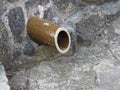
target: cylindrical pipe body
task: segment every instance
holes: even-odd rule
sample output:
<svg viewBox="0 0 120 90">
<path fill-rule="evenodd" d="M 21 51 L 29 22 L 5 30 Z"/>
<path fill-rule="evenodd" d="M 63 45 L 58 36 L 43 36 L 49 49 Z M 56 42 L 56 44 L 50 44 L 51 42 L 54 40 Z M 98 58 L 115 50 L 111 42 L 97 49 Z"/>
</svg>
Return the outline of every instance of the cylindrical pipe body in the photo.
<svg viewBox="0 0 120 90">
<path fill-rule="evenodd" d="M 64 28 L 57 25 L 43 20 L 33 17 L 34 18 L 29 19 L 27 25 L 27 30 L 28 34 L 32 40 L 39 44 L 43 43 L 46 44 L 50 45 L 57 48 L 57 50 L 61 53 L 65 53 L 69 50 L 71 42 L 71 40 L 69 32 Z"/>
</svg>

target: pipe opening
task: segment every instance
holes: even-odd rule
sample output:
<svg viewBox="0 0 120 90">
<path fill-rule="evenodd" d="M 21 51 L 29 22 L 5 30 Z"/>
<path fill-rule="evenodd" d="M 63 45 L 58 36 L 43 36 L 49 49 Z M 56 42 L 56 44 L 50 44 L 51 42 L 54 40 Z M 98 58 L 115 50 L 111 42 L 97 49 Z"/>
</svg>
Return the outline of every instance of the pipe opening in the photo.
<svg viewBox="0 0 120 90">
<path fill-rule="evenodd" d="M 66 32 L 64 31 L 60 31 L 62 32 L 59 32 L 57 40 L 58 45 L 61 50 L 63 50 L 67 48 L 69 43 L 69 38 Z"/>
<path fill-rule="evenodd" d="M 64 53 L 68 52 L 68 51 L 70 48 L 71 42 L 71 38 L 69 33 L 65 28 L 61 27 L 57 29 L 55 36 L 55 45 L 57 49 L 59 52 L 64 54 Z"/>
</svg>

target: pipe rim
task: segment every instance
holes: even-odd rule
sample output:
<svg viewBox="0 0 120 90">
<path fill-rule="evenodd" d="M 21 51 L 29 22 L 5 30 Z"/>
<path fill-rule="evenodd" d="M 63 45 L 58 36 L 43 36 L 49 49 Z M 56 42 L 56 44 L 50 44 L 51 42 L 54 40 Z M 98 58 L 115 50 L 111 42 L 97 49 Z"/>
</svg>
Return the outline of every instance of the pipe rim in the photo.
<svg viewBox="0 0 120 90">
<path fill-rule="evenodd" d="M 62 27 L 60 27 L 56 30 L 55 37 L 55 44 L 56 48 L 59 52 L 63 54 L 69 51 L 71 44 L 71 38 L 69 33 L 66 28 Z M 67 34 L 68 38 L 68 43 L 67 48 L 61 49 L 59 45 L 58 44 L 58 36 L 61 31 L 63 31 Z"/>
</svg>

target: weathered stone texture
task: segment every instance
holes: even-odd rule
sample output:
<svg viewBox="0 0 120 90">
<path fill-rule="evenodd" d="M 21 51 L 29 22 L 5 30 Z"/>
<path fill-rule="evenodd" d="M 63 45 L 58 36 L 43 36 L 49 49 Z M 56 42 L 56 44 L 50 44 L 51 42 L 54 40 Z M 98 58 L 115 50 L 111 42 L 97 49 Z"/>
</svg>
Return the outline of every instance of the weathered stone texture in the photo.
<svg viewBox="0 0 120 90">
<path fill-rule="evenodd" d="M 0 0 L 0 18 L 1 16 L 7 9 L 5 6 L 8 2 L 6 1 L 8 0 Z"/>
<path fill-rule="evenodd" d="M 96 38 L 96 35 L 99 30 L 103 27 L 105 23 L 105 19 L 103 17 L 96 15 L 92 15 L 86 19 L 82 21 L 77 22 L 76 25 L 77 33 L 79 34 L 78 37 L 82 37 L 80 38 L 84 41 L 79 43 L 89 42 L 87 43 L 91 44 Z"/>
<path fill-rule="evenodd" d="M 25 2 L 25 5 L 27 9 L 29 9 L 33 7 L 36 7 L 38 5 L 45 5 L 49 3 L 51 1 L 49 0 L 27 0 L 29 1 Z"/>
<path fill-rule="evenodd" d="M 2 0 L 0 3 L 0 7 L 2 7 L 2 10 L 0 10 L 1 19 L 0 20 L 0 60 L 4 61 L 3 64 L 5 65 L 9 79 L 9 83 L 12 90 L 72 90 L 104 90 L 102 89 L 109 90 L 119 90 L 119 86 L 120 80 L 119 82 L 120 48 L 120 0 L 51 0 L 8 0 Z M 28 19 L 33 16 L 38 17 L 55 23 L 66 27 L 69 31 L 72 39 L 71 50 L 66 55 L 61 55 L 55 48 L 43 45 L 38 45 L 33 42 L 28 36 L 26 30 L 26 26 Z"/>
<path fill-rule="evenodd" d="M 22 42 L 22 38 L 21 35 L 25 28 L 25 21 L 23 11 L 21 7 L 17 7 L 15 8 L 10 10 L 8 14 L 9 25 L 14 38 L 15 42 L 21 43 Z"/>
<path fill-rule="evenodd" d="M 9 43 L 9 39 L 7 30 L 2 20 L 0 18 L 0 61 L 1 61 L 5 60 L 9 58 L 9 50 L 10 48 Z"/>
<path fill-rule="evenodd" d="M 26 44 L 23 51 L 24 55 L 30 56 L 34 56 L 35 54 L 35 48 L 31 43 L 27 43 L 29 44 Z"/>
<path fill-rule="evenodd" d="M 63 0 L 53 0 L 55 5 L 56 5 L 59 10 L 64 10 L 68 7 L 69 3 L 75 4 L 75 0 L 71 0 L 67 1 Z"/>
<path fill-rule="evenodd" d="M 53 17 L 54 17 L 53 13 L 52 8 L 48 8 L 48 9 L 44 11 L 44 17 L 43 18 L 50 21 L 53 21 Z"/>
</svg>

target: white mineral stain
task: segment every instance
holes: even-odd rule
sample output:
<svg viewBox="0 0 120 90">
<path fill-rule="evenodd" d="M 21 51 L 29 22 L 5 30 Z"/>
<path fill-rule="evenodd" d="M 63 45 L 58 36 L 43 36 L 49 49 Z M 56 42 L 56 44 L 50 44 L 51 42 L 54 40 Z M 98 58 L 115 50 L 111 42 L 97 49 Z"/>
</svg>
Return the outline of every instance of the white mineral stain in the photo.
<svg viewBox="0 0 120 90">
<path fill-rule="evenodd" d="M 44 25 L 49 26 L 49 23 L 44 23 Z"/>
<path fill-rule="evenodd" d="M 44 10 L 43 6 L 39 5 L 38 4 L 38 9 L 40 14 L 39 18 L 43 18 L 44 14 Z"/>
</svg>

